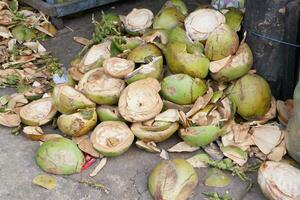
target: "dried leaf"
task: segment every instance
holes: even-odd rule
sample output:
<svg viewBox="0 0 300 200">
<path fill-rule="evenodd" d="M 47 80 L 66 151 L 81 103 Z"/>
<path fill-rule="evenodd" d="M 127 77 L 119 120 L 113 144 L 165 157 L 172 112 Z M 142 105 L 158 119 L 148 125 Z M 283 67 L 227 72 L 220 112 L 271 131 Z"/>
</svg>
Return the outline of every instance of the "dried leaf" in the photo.
<svg viewBox="0 0 300 200">
<path fill-rule="evenodd" d="M 12 35 L 8 28 L 4 27 L 5 26 L 0 26 L 0 37 L 8 39 L 8 38 L 12 37 Z"/>
<path fill-rule="evenodd" d="M 204 185 L 211 187 L 224 187 L 230 184 L 231 183 L 231 179 L 225 174 L 220 170 L 215 168 L 210 168 L 206 176 L 204 181 Z"/>
<path fill-rule="evenodd" d="M 8 103 L 7 107 L 10 109 L 12 109 L 16 107 L 20 107 L 28 103 L 28 101 L 25 97 L 24 94 L 18 93 L 14 93 L 16 94 L 11 95 L 11 98 Z"/>
<path fill-rule="evenodd" d="M 218 145 L 214 143 L 210 143 L 210 144 L 204 147 L 203 149 L 211 158 L 215 160 L 219 160 L 223 159 L 224 156 Z"/>
<path fill-rule="evenodd" d="M 230 63 L 232 59 L 232 55 L 228 56 L 220 60 L 210 62 L 209 70 L 213 73 L 217 73 L 218 72 L 225 67 Z"/>
<path fill-rule="evenodd" d="M 207 106 L 207 105 L 210 101 L 213 95 L 213 92 L 211 88 L 210 87 L 208 91 L 205 95 L 198 97 L 198 98 L 189 112 L 186 113 L 186 116 L 189 117 L 193 116 L 196 113 L 200 110 Z"/>
<path fill-rule="evenodd" d="M 26 46 L 27 47 L 36 53 L 42 53 L 46 52 L 46 51 L 45 47 L 41 45 L 38 41 L 34 42 L 27 42 L 23 43 L 25 47 Z"/>
<path fill-rule="evenodd" d="M 0 113 L 0 124 L 7 127 L 17 127 L 21 124 L 21 120 L 19 115 L 18 114 L 6 112 L 7 113 Z"/>
<path fill-rule="evenodd" d="M 141 149 L 143 149 L 149 152 L 154 153 L 159 153 L 160 151 L 160 149 L 155 146 L 157 145 L 153 142 L 145 142 L 141 140 L 137 140 L 136 143 L 137 147 Z"/>
<path fill-rule="evenodd" d="M 52 37 L 53 37 L 55 36 L 46 29 L 41 26 L 35 26 L 36 29 L 43 33 Z"/>
<path fill-rule="evenodd" d="M 186 114 L 182 111 L 180 109 L 179 114 L 179 119 L 180 125 L 181 123 L 183 127 L 186 128 L 190 126 L 190 124 L 188 120 L 187 119 Z"/>
<path fill-rule="evenodd" d="M 233 124 L 231 128 L 234 135 L 234 142 L 239 143 L 243 143 L 248 140 L 249 136 L 248 131 L 249 133 L 250 127 L 251 126 L 238 124 Z"/>
<path fill-rule="evenodd" d="M 264 126 L 253 127 L 251 131 L 253 132 L 251 137 L 256 146 L 265 154 L 269 154 L 275 146 L 276 147 L 280 142 L 282 131 L 278 128 L 280 127 L 269 125 L 262 125 Z"/>
<path fill-rule="evenodd" d="M 169 155 L 167 151 L 163 149 L 162 148 L 160 155 L 160 157 L 166 160 L 169 160 Z"/>
<path fill-rule="evenodd" d="M 86 46 L 90 44 L 91 43 L 90 40 L 86 39 L 88 38 L 80 37 L 73 37 L 74 41 L 78 43 Z"/>
<path fill-rule="evenodd" d="M 188 159 L 187 158 L 187 162 L 189 162 L 194 168 L 198 168 L 207 167 L 210 165 L 207 164 L 210 159 L 210 158 L 207 154 L 203 153 L 199 153 L 201 154 L 197 154 Z"/>
<path fill-rule="evenodd" d="M 81 140 L 78 145 L 79 149 L 84 152 L 87 153 L 96 158 L 100 157 L 100 154 L 94 149 L 92 144 L 90 140 L 87 138 L 82 140 Z"/>
<path fill-rule="evenodd" d="M 290 114 L 288 110 L 288 108 L 285 103 L 286 102 L 280 101 L 282 100 L 277 100 L 276 105 L 277 103 L 277 107 L 278 117 L 281 121 L 283 121 L 284 124 L 287 124 L 288 120 L 289 120 Z"/>
<path fill-rule="evenodd" d="M 40 186 L 49 190 L 51 190 L 55 188 L 57 183 L 55 178 L 51 176 L 43 174 L 41 175 L 36 176 L 33 180 L 33 184 Z"/>
<path fill-rule="evenodd" d="M 178 143 L 170 148 L 169 147 L 168 152 L 173 152 L 171 153 L 178 152 L 192 152 L 196 151 L 200 149 L 200 147 L 195 147 L 188 144 L 184 142 L 180 142 Z"/>
<path fill-rule="evenodd" d="M 163 100 L 164 106 L 169 109 L 175 109 L 183 112 L 186 113 L 194 106 L 192 105 L 179 105 L 169 101 L 165 100 Z"/>
<path fill-rule="evenodd" d="M 106 165 L 107 159 L 105 156 L 104 158 L 102 158 L 98 165 L 97 165 L 93 171 L 90 175 L 92 177 L 96 176 L 105 165 Z"/>
</svg>

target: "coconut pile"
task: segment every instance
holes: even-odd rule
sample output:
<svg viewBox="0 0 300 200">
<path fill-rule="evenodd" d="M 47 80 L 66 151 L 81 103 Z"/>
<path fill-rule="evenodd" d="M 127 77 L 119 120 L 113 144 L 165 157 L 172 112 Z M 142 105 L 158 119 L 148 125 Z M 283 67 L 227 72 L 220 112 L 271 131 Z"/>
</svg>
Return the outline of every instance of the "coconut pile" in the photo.
<svg viewBox="0 0 300 200">
<path fill-rule="evenodd" d="M 285 167 L 277 168 L 279 177 L 283 170 L 291 170 L 299 178 L 299 170 L 287 164 L 280 162 L 286 153 L 285 138 L 285 126 L 292 115 L 293 100 L 278 101 L 272 96 L 269 84 L 252 69 L 253 57 L 251 50 L 245 40 L 246 34 L 240 30 L 244 12 L 236 8 L 217 10 L 211 7 L 199 8 L 189 13 L 184 3 L 179 0 L 167 1 L 157 15 L 147 8 L 136 8 L 126 15 L 104 14 L 99 22 L 95 22 L 95 32 L 91 40 L 75 37 L 76 41 L 86 46 L 72 61 L 68 73 L 68 83 L 55 85 L 52 92 L 37 100 L 28 99 L 26 95 L 17 94 L 8 101 L 1 101 L 2 105 L 10 109 L 9 115 L 1 113 L 0 124 L 12 127 L 24 125 L 23 132 L 30 139 L 43 142 L 36 154 L 36 162 L 41 169 L 48 173 L 65 175 L 79 172 L 87 168 L 98 158 L 103 158 L 90 176 L 95 176 L 104 166 L 108 157 L 119 156 L 127 151 L 133 143 L 143 150 L 160 155 L 165 160 L 155 167 L 149 177 L 149 190 L 154 199 L 188 199 L 199 182 L 195 168 L 212 166 L 205 180 L 205 185 L 215 187 L 223 187 L 229 184 L 230 180 L 221 170 L 229 171 L 246 181 L 250 180 L 246 173 L 252 171 L 249 162 L 251 157 L 264 162 L 259 172 L 259 182 L 266 196 L 270 199 L 300 199 L 299 179 L 288 190 L 283 180 L 278 186 L 272 180 L 281 179 L 269 172 L 280 165 Z M 176 134 L 183 140 L 166 151 L 156 145 Z M 199 152 L 187 160 L 178 159 L 168 160 L 168 152 L 195 152 Z M 52 121 L 63 134 L 45 134 L 40 126 Z M 213 200 L 220 194 L 206 194 Z M 205 153 L 199 153 L 201 148 Z"/>
</svg>

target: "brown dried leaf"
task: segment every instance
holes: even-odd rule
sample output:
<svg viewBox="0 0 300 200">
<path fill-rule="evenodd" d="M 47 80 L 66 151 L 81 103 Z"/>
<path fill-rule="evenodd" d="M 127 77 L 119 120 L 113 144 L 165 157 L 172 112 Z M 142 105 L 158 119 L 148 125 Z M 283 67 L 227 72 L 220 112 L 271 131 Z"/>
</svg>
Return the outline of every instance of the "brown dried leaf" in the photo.
<svg viewBox="0 0 300 200">
<path fill-rule="evenodd" d="M 95 167 L 93 171 L 90 175 L 92 177 L 96 176 L 100 171 L 105 166 L 107 162 L 107 158 L 105 157 L 103 158 L 102 158 L 98 165 Z"/>
<path fill-rule="evenodd" d="M 20 93 L 15 93 L 11 95 L 11 98 L 8 103 L 7 107 L 10 109 L 12 109 L 16 107 L 20 107 L 28 103 L 28 101 L 25 97 L 24 94 Z"/>
<path fill-rule="evenodd" d="M 20 125 L 21 121 L 20 116 L 18 114 L 12 113 L 6 112 L 8 113 L 0 113 L 0 124 L 7 127 L 18 127 Z"/>
<path fill-rule="evenodd" d="M 179 119 L 180 125 L 181 123 L 183 127 L 186 128 L 190 126 L 190 124 L 188 120 L 187 119 L 186 114 L 182 111 L 180 109 L 179 114 Z"/>
<path fill-rule="evenodd" d="M 92 144 L 90 140 L 86 138 L 86 139 L 81 140 L 78 145 L 79 149 L 84 152 L 87 153 L 96 158 L 100 157 L 100 154 L 94 149 Z"/>
<path fill-rule="evenodd" d="M 54 37 L 54 35 L 48 31 L 48 30 L 43 27 L 38 25 L 39 26 L 35 26 L 36 29 L 43 33 L 52 37 Z"/>
<path fill-rule="evenodd" d="M 279 127 L 270 125 L 262 125 L 264 126 L 253 127 L 251 131 L 253 132 L 251 137 L 256 146 L 265 154 L 269 154 L 280 142 L 281 136 L 283 134 Z"/>
<path fill-rule="evenodd" d="M 82 37 L 75 37 L 77 36 L 73 37 L 73 40 L 78 43 L 86 46 L 90 44 L 90 40 L 86 38 Z"/>
<path fill-rule="evenodd" d="M 169 109 L 175 109 L 183 112 L 186 113 L 194 106 L 192 105 L 179 105 L 169 101 L 165 100 L 163 100 L 164 106 Z"/>
<path fill-rule="evenodd" d="M 7 28 L 4 26 L 0 26 L 0 37 L 8 39 L 8 38 L 12 37 L 12 35 L 8 28 Z"/>
<path fill-rule="evenodd" d="M 192 152 L 196 151 L 200 149 L 200 147 L 195 147 L 188 144 L 184 142 L 180 142 L 176 144 L 167 150 L 169 151 L 167 152 L 173 152 L 171 153 L 178 152 Z"/>
<path fill-rule="evenodd" d="M 13 15 L 10 11 L 5 9 L 6 10 L 0 10 L 0 25 L 4 25 L 5 26 L 9 25 L 13 23 L 13 18 L 12 20 Z"/>
<path fill-rule="evenodd" d="M 250 128 L 250 126 L 246 125 L 234 124 L 231 128 L 232 131 L 234 135 L 234 142 L 238 143 L 242 143 L 246 141 L 247 141 L 248 137 L 249 137 L 248 133 Z"/>
<path fill-rule="evenodd" d="M 38 41 L 34 42 L 27 42 L 23 43 L 25 47 L 26 46 L 27 47 L 36 53 L 42 53 L 46 52 L 46 51 L 45 47 L 41 45 Z"/>
<path fill-rule="evenodd" d="M 199 97 L 198 98 L 191 109 L 191 110 L 186 113 L 186 117 L 188 117 L 188 118 L 192 116 L 200 110 L 207 106 L 207 105 L 210 101 L 213 95 L 213 91 L 212 88 L 209 88 L 208 92 L 204 95 Z"/>
<path fill-rule="evenodd" d="M 230 63 L 232 59 L 232 55 L 228 56 L 220 60 L 210 62 L 209 70 L 213 73 L 217 73 L 218 72 L 225 67 Z"/>
</svg>

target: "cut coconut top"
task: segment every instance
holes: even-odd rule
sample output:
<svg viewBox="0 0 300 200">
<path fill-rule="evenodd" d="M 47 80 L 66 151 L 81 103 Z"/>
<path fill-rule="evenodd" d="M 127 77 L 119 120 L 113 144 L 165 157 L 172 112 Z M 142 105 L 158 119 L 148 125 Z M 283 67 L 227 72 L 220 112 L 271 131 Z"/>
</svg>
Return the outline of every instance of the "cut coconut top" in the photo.
<svg viewBox="0 0 300 200">
<path fill-rule="evenodd" d="M 198 40 L 202 41 L 206 40 L 211 32 L 218 26 L 226 21 L 225 17 L 222 13 L 218 11 L 213 9 L 206 8 L 204 9 L 199 9 L 191 13 L 190 14 L 185 20 L 185 27 L 188 34 L 191 39 L 198 41 Z"/>
<path fill-rule="evenodd" d="M 56 110 L 53 104 L 52 103 L 51 98 L 44 98 L 32 102 L 28 104 L 20 109 L 20 116 L 24 124 L 36 124 L 41 125 L 45 124 L 51 120 L 55 116 L 56 112 Z"/>
<path fill-rule="evenodd" d="M 124 146 L 130 145 L 133 141 L 134 140 L 134 136 L 130 129 L 129 128 L 124 122 L 116 121 L 108 121 L 100 123 L 97 127 L 96 127 L 92 133 L 91 137 L 91 141 L 95 149 L 99 150 L 100 152 L 104 150 L 105 151 L 109 150 L 110 151 L 116 151 Z"/>
<path fill-rule="evenodd" d="M 143 31 L 151 26 L 154 16 L 151 10 L 143 8 L 144 9 L 138 9 L 134 8 L 125 18 L 126 19 L 122 20 L 125 26 L 125 28 L 129 30 L 130 31 L 136 32 L 137 31 Z"/>
<path fill-rule="evenodd" d="M 118 78 L 123 78 L 128 74 L 134 70 L 135 65 L 133 61 L 128 60 L 116 57 L 111 58 L 107 59 L 103 62 L 103 66 L 104 72 L 113 77 Z"/>
<path fill-rule="evenodd" d="M 159 91 L 157 87 L 160 83 L 155 79 L 151 78 L 147 78 L 133 83 L 126 87 L 122 93 L 119 100 L 119 111 L 123 118 L 131 122 L 139 122 L 148 120 L 154 117 L 159 114 L 162 109 L 163 105 L 161 97 L 158 93 Z M 148 82 L 153 84 L 155 85 L 144 84 Z"/>
<path fill-rule="evenodd" d="M 97 68 L 92 70 L 91 70 L 85 74 L 78 84 L 78 89 L 84 92 L 85 93 L 91 93 L 89 94 L 96 93 L 102 95 L 114 95 L 119 96 L 121 92 L 125 87 L 125 83 L 123 80 L 111 77 L 103 73 L 103 69 L 101 68 Z"/>
<path fill-rule="evenodd" d="M 82 61 L 84 65 L 91 65 L 98 61 L 100 59 L 105 59 L 109 58 L 111 54 L 110 55 L 110 50 L 111 40 L 110 42 L 109 40 L 102 43 L 92 46 L 89 50 L 84 57 Z"/>
</svg>

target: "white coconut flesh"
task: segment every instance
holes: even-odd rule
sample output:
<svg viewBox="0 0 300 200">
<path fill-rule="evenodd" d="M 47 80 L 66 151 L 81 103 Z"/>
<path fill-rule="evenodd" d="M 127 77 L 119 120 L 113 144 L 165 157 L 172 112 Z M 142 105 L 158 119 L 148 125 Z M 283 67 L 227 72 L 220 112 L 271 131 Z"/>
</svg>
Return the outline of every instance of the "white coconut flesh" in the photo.
<svg viewBox="0 0 300 200">
<path fill-rule="evenodd" d="M 106 121 L 108 122 L 103 122 L 96 127 L 93 132 L 91 136 L 91 141 L 95 149 L 99 150 L 100 151 L 111 151 L 118 150 L 123 147 L 130 146 L 134 139 L 134 135 L 133 134 L 126 124 L 122 122 L 112 121 Z"/>
<path fill-rule="evenodd" d="M 143 83 L 146 83 L 142 80 L 143 81 L 137 81 L 129 85 L 123 92 L 120 97 L 119 102 L 119 111 L 123 118 L 131 122 L 139 122 L 148 120 L 154 117 L 159 114 L 162 109 L 163 105 L 162 101 L 156 89 L 149 85 Z M 154 81 L 158 82 L 155 78 Z M 147 79 L 152 79 L 151 77 Z"/>
<path fill-rule="evenodd" d="M 151 10 L 147 9 L 134 9 L 126 16 L 125 20 L 125 24 L 124 24 L 127 29 L 131 31 L 142 31 L 148 28 L 152 25 L 152 23 L 154 16 Z"/>
<path fill-rule="evenodd" d="M 270 199 L 279 200 L 279 199 L 292 200 L 300 199 L 300 170 L 288 164 L 279 162 L 269 161 L 263 164 L 262 164 L 258 172 L 258 182 L 264 194 Z"/>
<path fill-rule="evenodd" d="M 200 9 L 191 13 L 185 20 L 185 27 L 188 34 L 191 39 L 203 41 L 207 39 L 210 33 L 221 24 L 226 22 L 226 19 L 224 15 L 220 12 L 216 10 L 212 9 Z"/>
<path fill-rule="evenodd" d="M 22 119 L 36 123 L 42 125 L 48 122 L 52 119 L 56 112 L 56 110 L 52 103 L 51 99 L 49 98 L 43 98 L 45 99 L 36 100 L 25 106 L 20 110 L 20 115 Z"/>
<path fill-rule="evenodd" d="M 121 92 L 125 87 L 125 83 L 123 80 L 114 78 L 107 75 L 103 73 L 103 69 L 102 68 L 98 68 L 90 71 L 84 75 L 84 76 L 78 85 L 78 88 L 88 94 L 94 94 L 106 96 L 119 96 Z"/>
<path fill-rule="evenodd" d="M 105 72 L 106 73 L 111 76 L 117 78 L 123 78 L 128 74 L 134 70 L 135 65 L 133 61 L 128 60 L 120 58 L 114 57 L 112 58 L 106 59 L 103 64 L 103 68 Z"/>
<path fill-rule="evenodd" d="M 83 59 L 83 64 L 86 65 L 91 65 L 98 61 L 100 59 L 105 59 L 109 58 L 111 54 L 110 53 L 110 49 L 111 41 L 108 41 L 92 46 L 86 54 Z"/>
</svg>

